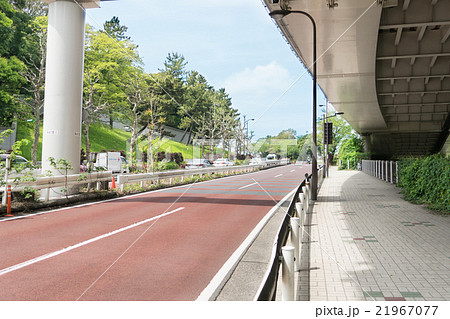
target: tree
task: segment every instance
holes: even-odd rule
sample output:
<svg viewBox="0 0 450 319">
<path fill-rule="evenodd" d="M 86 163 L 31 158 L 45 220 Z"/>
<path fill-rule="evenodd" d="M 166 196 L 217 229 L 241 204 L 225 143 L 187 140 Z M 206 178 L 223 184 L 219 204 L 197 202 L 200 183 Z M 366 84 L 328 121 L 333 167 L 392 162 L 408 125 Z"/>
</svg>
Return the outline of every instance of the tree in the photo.
<svg viewBox="0 0 450 319">
<path fill-rule="evenodd" d="M 187 74 L 186 69 L 187 62 L 184 57 L 184 56 L 178 53 L 169 53 L 164 64 L 164 69 L 160 70 L 161 71 L 167 73 L 171 75 L 176 79 L 181 80 L 179 81 L 184 82 Z"/>
<path fill-rule="evenodd" d="M 24 69 L 24 63 L 20 60 L 23 56 L 24 49 L 26 42 L 24 35 L 31 33 L 28 26 L 30 17 L 23 13 L 14 10 L 13 6 L 5 0 L 0 0 L 0 106 L 0 125 L 9 126 L 13 121 L 18 105 L 14 97 L 16 94 L 20 94 L 22 86 L 25 84 L 25 80 L 20 74 Z"/>
<path fill-rule="evenodd" d="M 9 3 L 14 6 L 17 10 L 25 13 L 34 18 L 40 16 L 46 16 L 48 11 L 48 5 L 40 0 L 8 0 Z"/>
<path fill-rule="evenodd" d="M 142 70 L 136 69 L 127 79 L 125 92 L 128 103 L 128 107 L 123 108 L 124 113 L 123 114 L 124 118 L 129 124 L 131 132 L 130 149 L 130 156 L 133 168 L 136 166 L 137 158 L 137 145 L 139 130 L 139 124 L 146 101 L 146 95 L 148 91 L 148 85 L 144 78 Z"/>
<path fill-rule="evenodd" d="M 147 150 L 147 171 L 151 170 L 152 172 L 154 169 L 153 140 L 155 132 L 158 130 L 161 132 L 165 119 L 164 117 L 165 115 L 160 98 L 157 94 L 158 88 L 152 87 L 153 82 L 147 75 L 148 88 L 148 92 L 144 92 L 148 95 L 148 102 L 145 110 L 143 115 L 143 119 L 145 122 L 148 133 L 147 138 L 148 143 Z"/>
<path fill-rule="evenodd" d="M 186 87 L 184 93 L 184 104 L 182 108 L 178 109 L 178 114 L 180 118 L 180 123 L 179 128 L 185 130 L 183 140 L 188 131 L 189 131 L 188 141 L 190 141 L 192 133 L 198 133 L 202 123 L 202 115 L 207 112 L 210 104 L 209 97 L 209 92 L 213 89 L 208 83 L 205 77 L 195 71 L 189 71 L 186 81 Z M 203 136 L 203 133 L 198 135 Z"/>
<path fill-rule="evenodd" d="M 137 69 L 133 64 L 137 61 L 141 61 L 135 51 L 136 47 L 128 40 L 117 42 L 103 31 L 95 31 L 88 27 L 86 32 L 85 59 L 83 101 L 83 122 L 84 126 L 83 130 L 86 146 L 86 156 L 89 163 L 90 153 L 89 128 L 94 121 L 98 120 L 105 110 L 109 109 L 114 105 L 123 107 L 123 100 L 125 100 L 125 96 L 122 80 L 135 73 Z"/>
<path fill-rule="evenodd" d="M 129 27 L 120 24 L 119 18 L 114 16 L 111 20 L 105 22 L 103 26 L 103 32 L 116 43 L 118 47 L 124 46 L 124 42 L 129 47 L 131 43 L 131 38 L 125 35 Z M 114 107 L 108 108 L 109 124 L 111 129 L 113 128 L 114 118 L 115 118 Z M 114 73 L 110 73 L 105 77 L 105 81 L 111 84 L 115 82 L 114 79 L 115 76 Z M 110 103 L 114 105 L 120 104 L 120 101 L 116 100 Z M 136 46 L 133 48 L 135 49 L 138 47 Z"/>
<path fill-rule="evenodd" d="M 184 111 L 185 83 L 186 72 L 185 67 L 187 63 L 182 55 L 175 53 L 169 53 L 164 64 L 164 69 L 159 71 L 165 76 L 162 82 L 160 78 L 155 82 L 160 88 L 170 99 L 165 102 L 166 118 L 166 125 L 180 129 L 181 119 L 179 115 L 180 111 Z"/>
<path fill-rule="evenodd" d="M 24 58 L 27 69 L 20 73 L 28 81 L 28 85 L 23 87 L 27 94 L 22 95 L 21 100 L 28 107 L 32 117 L 34 124 L 34 137 L 31 152 L 31 160 L 35 166 L 37 163 L 37 154 L 40 135 L 41 114 L 43 113 L 44 101 L 44 89 L 45 73 L 46 51 L 47 29 L 47 17 L 38 16 L 32 21 L 31 28 L 34 32 L 28 35 L 28 44 L 30 48 L 30 52 L 29 56 Z"/>
<path fill-rule="evenodd" d="M 5 126 L 10 126 L 13 120 L 14 115 L 16 112 L 17 104 L 14 95 L 20 93 L 20 88 L 26 83 L 24 78 L 20 74 L 24 69 L 25 67 L 22 61 L 15 57 L 8 58 L 0 57 L 0 106 L 1 104 L 0 113 L 0 125 Z"/>
<path fill-rule="evenodd" d="M 362 139 L 358 135 L 354 135 L 342 141 L 340 146 L 338 155 L 340 160 L 342 160 L 342 165 L 348 169 L 351 168 L 356 168 L 357 163 L 362 154 L 364 148 L 364 144 Z M 347 167 L 347 160 L 349 163 L 349 167 Z"/>
<path fill-rule="evenodd" d="M 111 37 L 115 39 L 117 41 L 128 40 L 132 39 L 124 34 L 128 31 L 128 27 L 121 25 L 118 17 L 114 16 L 111 20 L 105 22 L 103 26 L 103 29 L 106 34 Z"/>
</svg>

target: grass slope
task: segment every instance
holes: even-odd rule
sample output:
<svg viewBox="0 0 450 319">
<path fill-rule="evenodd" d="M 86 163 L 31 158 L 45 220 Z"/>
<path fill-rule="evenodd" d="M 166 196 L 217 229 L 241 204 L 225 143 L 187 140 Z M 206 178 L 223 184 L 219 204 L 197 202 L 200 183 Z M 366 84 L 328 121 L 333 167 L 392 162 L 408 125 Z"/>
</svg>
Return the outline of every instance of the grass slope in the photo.
<svg viewBox="0 0 450 319">
<path fill-rule="evenodd" d="M 131 133 L 118 129 L 111 129 L 107 126 L 97 123 L 96 123 L 90 126 L 89 134 L 91 146 L 91 152 L 100 152 L 104 150 L 108 151 L 112 150 L 117 151 L 126 151 L 129 147 L 129 142 L 127 142 L 131 136 Z M 182 152 L 184 159 L 189 159 L 200 156 L 200 151 L 199 147 L 195 147 L 167 139 L 166 137 L 161 140 L 157 139 L 154 140 L 154 148 L 155 152 L 159 150 L 168 153 Z M 25 145 L 21 148 L 23 156 L 28 159 L 31 159 L 31 148 L 33 137 L 34 123 L 20 122 L 17 129 L 17 140 L 26 139 L 31 142 L 27 145 Z M 38 161 L 41 161 L 42 149 L 42 125 L 41 128 L 41 134 L 38 151 Z M 82 148 L 85 149 L 85 141 L 82 137 Z M 146 142 L 142 142 L 138 145 L 141 147 L 147 144 Z"/>
</svg>

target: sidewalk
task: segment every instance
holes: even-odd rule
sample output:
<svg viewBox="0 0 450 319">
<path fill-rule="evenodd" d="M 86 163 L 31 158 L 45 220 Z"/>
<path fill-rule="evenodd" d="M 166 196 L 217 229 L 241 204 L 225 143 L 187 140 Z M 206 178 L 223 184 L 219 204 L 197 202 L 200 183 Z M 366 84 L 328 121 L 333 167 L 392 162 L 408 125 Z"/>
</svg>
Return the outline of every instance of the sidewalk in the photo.
<svg viewBox="0 0 450 319">
<path fill-rule="evenodd" d="M 339 171 L 334 167 L 330 167 L 330 177 L 324 180 L 311 214 L 309 225 L 305 229 L 309 236 L 303 237 L 303 243 L 310 238 L 309 244 L 303 244 L 303 250 L 302 257 L 304 261 L 297 276 L 297 300 L 325 301 L 368 300 L 384 301 L 388 300 L 427 301 L 450 300 L 450 218 L 432 214 L 426 209 L 403 200 L 398 187 L 357 171 Z M 309 254 L 309 261 L 303 256 Z"/>
</svg>

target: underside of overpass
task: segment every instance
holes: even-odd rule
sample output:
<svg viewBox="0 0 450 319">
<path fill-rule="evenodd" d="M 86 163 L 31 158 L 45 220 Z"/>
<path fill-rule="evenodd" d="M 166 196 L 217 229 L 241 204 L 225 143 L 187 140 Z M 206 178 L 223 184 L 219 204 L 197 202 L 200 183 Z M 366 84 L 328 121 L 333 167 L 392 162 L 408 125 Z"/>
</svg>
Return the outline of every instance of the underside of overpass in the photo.
<svg viewBox="0 0 450 319">
<path fill-rule="evenodd" d="M 450 119 L 450 0 L 263 0 L 269 12 L 282 9 L 304 11 L 312 16 L 317 26 L 317 75 L 318 83 L 328 100 L 338 112 L 345 112 L 343 116 L 356 131 L 364 137 L 368 149 L 374 158 L 396 158 L 413 155 L 425 155 L 441 151 L 449 135 Z M 312 35 L 312 22 L 303 15 L 292 13 L 276 23 L 281 32 L 304 65 L 311 71 L 313 46 Z"/>
</svg>

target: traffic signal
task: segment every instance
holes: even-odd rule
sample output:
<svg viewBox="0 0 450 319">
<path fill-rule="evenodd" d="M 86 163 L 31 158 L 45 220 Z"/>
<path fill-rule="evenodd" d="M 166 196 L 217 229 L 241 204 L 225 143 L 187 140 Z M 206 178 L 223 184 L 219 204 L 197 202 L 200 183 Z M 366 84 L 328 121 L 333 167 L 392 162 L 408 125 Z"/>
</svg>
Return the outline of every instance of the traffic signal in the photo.
<svg viewBox="0 0 450 319">
<path fill-rule="evenodd" d="M 332 123 L 324 123 L 323 129 L 324 135 L 324 144 L 331 144 L 333 143 L 332 138 Z"/>
</svg>

